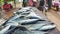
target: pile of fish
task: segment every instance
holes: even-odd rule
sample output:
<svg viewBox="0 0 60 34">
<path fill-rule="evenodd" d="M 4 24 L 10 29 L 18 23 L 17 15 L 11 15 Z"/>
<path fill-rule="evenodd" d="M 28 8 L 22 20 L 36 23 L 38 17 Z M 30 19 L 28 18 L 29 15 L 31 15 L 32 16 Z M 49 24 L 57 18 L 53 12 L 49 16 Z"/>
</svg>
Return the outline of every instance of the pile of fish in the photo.
<svg viewBox="0 0 60 34">
<path fill-rule="evenodd" d="M 17 12 L 14 12 L 14 16 L 11 17 L 10 19 L 7 20 L 3 20 L 5 22 L 0 25 L 0 34 L 46 34 L 47 32 L 44 32 L 45 30 L 51 30 L 51 29 L 54 29 L 57 26 L 47 19 L 45 19 L 43 18 L 44 16 L 39 16 L 36 14 L 35 11 L 38 11 L 38 10 L 36 10 L 36 8 L 33 7 L 25 7 L 20 9 L 20 10 L 18 10 Z M 39 14 L 42 15 L 42 14 Z M 42 32 L 43 31 L 43 32 Z"/>
</svg>

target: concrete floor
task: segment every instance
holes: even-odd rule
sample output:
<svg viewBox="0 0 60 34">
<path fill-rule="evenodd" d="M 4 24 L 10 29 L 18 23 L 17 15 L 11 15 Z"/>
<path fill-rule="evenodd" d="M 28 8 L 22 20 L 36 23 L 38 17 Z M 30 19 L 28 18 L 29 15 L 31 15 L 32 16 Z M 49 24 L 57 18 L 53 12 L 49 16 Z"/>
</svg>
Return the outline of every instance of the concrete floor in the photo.
<svg viewBox="0 0 60 34">
<path fill-rule="evenodd" d="M 52 10 L 46 13 L 48 18 L 49 19 L 58 26 L 57 27 L 57 28 L 60 32 L 60 15 L 55 11 Z"/>
</svg>

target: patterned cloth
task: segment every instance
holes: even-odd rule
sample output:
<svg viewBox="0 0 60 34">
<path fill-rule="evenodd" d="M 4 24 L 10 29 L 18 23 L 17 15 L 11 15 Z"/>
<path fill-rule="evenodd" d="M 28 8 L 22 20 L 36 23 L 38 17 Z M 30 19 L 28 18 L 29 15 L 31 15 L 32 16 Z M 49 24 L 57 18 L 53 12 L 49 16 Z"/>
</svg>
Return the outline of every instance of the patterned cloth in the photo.
<svg viewBox="0 0 60 34">
<path fill-rule="evenodd" d="M 11 5 L 9 4 L 5 4 L 7 5 L 3 5 L 3 10 L 4 8 L 5 12 L 9 12 Z"/>
</svg>

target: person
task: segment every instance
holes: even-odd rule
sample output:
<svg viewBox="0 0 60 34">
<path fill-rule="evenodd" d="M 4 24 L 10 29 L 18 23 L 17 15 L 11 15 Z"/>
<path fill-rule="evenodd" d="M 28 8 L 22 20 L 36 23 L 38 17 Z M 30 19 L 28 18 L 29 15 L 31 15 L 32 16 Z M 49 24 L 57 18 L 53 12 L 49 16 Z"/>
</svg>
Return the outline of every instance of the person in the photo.
<svg viewBox="0 0 60 34">
<path fill-rule="evenodd" d="M 47 10 L 48 12 L 48 6 L 46 5 L 44 5 L 45 13 L 45 17 L 46 15 Z"/>
<path fill-rule="evenodd" d="M 24 7 L 23 6 L 23 0 L 19 0 L 20 8 Z"/>
<path fill-rule="evenodd" d="M 52 0 L 52 7 L 54 7 L 55 0 Z"/>
<path fill-rule="evenodd" d="M 0 3 L 0 11 L 2 11 L 2 3 Z"/>
<path fill-rule="evenodd" d="M 60 10 L 60 0 L 59 1 L 59 12 Z"/>
<path fill-rule="evenodd" d="M 28 0 L 28 5 L 32 7 L 33 5 L 33 0 Z"/>
<path fill-rule="evenodd" d="M 54 5 L 56 7 L 56 11 L 59 11 L 59 2 L 55 2 Z"/>
<path fill-rule="evenodd" d="M 39 3 L 40 9 L 43 13 L 44 8 L 43 10 L 44 6 L 44 2 L 45 4 L 44 0 L 40 0 L 40 5 Z"/>
<path fill-rule="evenodd" d="M 23 7 L 26 7 L 28 2 L 28 0 L 23 0 Z"/>
<path fill-rule="evenodd" d="M 9 4 L 6 2 L 4 2 L 3 8 L 5 11 L 5 13 L 8 13 L 12 7 L 11 8 L 11 4 Z"/>
<path fill-rule="evenodd" d="M 13 7 L 10 3 L 9 6 L 10 4 L 10 9 L 13 9 Z"/>
<path fill-rule="evenodd" d="M 47 0 L 44 0 L 45 4 L 44 2 L 44 14 L 46 17 L 46 12 L 48 11 L 48 7 Z"/>
<path fill-rule="evenodd" d="M 55 9 L 54 3 L 57 1 L 53 0 L 52 1 L 52 9 L 55 10 L 54 7 Z"/>
<path fill-rule="evenodd" d="M 33 6 L 36 7 L 37 7 L 37 4 L 38 0 L 33 0 Z"/>
<path fill-rule="evenodd" d="M 2 11 L 2 8 L 0 6 L 0 11 Z"/>
<path fill-rule="evenodd" d="M 52 6 L 52 0 L 47 0 L 48 6 L 48 10 L 50 10 Z"/>
</svg>

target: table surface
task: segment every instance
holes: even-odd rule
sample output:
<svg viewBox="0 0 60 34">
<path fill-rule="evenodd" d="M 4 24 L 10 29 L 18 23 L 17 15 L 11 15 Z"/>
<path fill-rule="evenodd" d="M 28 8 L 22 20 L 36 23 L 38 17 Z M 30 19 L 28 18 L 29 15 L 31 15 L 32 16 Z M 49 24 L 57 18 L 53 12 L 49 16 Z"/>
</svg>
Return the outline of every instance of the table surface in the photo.
<svg viewBox="0 0 60 34">
<path fill-rule="evenodd" d="M 48 34 L 60 34 L 60 30 L 59 32 L 57 29 L 58 28 L 51 30 L 53 31 L 48 31 Z M 35 11 L 36 14 L 40 16 L 43 16 L 46 20 L 47 17 L 43 15 L 41 11 Z"/>
</svg>

